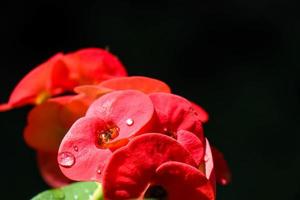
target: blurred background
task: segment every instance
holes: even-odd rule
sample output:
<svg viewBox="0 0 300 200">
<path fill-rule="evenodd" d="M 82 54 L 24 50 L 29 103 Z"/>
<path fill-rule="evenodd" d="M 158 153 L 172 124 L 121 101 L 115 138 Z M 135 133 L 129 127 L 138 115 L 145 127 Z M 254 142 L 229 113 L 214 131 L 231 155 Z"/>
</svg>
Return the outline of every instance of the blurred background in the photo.
<svg viewBox="0 0 300 200">
<path fill-rule="evenodd" d="M 86 47 L 109 47 L 110 51 L 118 56 L 127 68 L 130 75 L 142 75 L 161 79 L 170 85 L 175 93 L 192 100 L 203 106 L 210 113 L 210 121 L 205 127 L 205 133 L 212 143 L 222 150 L 232 170 L 233 180 L 229 186 L 218 188 L 218 200 L 300 200 L 300 161 L 299 150 L 300 132 L 299 128 L 300 66 L 300 14 L 296 2 L 285 0 L 229 0 L 225 2 L 213 1 L 159 1 L 117 0 L 105 1 L 53 1 L 45 0 L 37 2 L 30 1 L 2 2 L 0 10 L 1 35 L 0 39 L 1 49 L 0 98 L 1 102 L 6 101 L 15 84 L 31 69 L 57 52 L 67 52 Z M 35 152 L 25 145 L 22 134 L 26 121 L 26 115 L 30 108 L 26 107 L 0 114 L 1 138 L 0 150 L 1 154 L 1 199 L 27 199 L 48 187 L 39 176 L 35 158 Z"/>
</svg>

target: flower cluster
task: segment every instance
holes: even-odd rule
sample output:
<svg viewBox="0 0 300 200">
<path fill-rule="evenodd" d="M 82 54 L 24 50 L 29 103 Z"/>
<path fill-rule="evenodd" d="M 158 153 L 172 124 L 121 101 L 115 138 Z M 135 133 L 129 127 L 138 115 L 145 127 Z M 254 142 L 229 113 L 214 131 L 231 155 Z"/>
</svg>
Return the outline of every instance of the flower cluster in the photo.
<svg viewBox="0 0 300 200">
<path fill-rule="evenodd" d="M 35 105 L 28 115 L 28 122 L 24 132 L 24 138 L 28 145 L 37 150 L 37 155 L 40 172 L 47 183 L 55 188 L 73 181 L 96 181 L 103 184 L 104 199 L 131 199 L 135 198 L 180 199 L 193 199 L 214 200 L 216 191 L 215 182 L 225 185 L 230 181 L 230 172 L 221 152 L 210 145 L 203 132 L 203 124 L 208 121 L 208 115 L 204 109 L 192 102 L 180 96 L 171 93 L 169 86 L 163 82 L 152 78 L 137 76 L 128 76 L 123 66 L 115 56 L 104 50 L 95 48 L 81 50 L 73 53 L 56 55 L 33 70 L 21 80 L 10 96 L 8 103 L 0 105 L 2 111 L 29 104 Z"/>
</svg>

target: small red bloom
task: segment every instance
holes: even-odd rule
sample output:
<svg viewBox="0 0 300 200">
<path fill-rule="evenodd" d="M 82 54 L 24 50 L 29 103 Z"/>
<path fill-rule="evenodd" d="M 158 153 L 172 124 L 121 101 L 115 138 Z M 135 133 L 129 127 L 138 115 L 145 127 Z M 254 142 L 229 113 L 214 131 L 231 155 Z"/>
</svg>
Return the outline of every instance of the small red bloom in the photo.
<svg viewBox="0 0 300 200">
<path fill-rule="evenodd" d="M 127 74 L 123 66 L 117 58 L 105 50 L 94 48 L 89 48 L 64 55 L 60 53 L 54 56 L 28 73 L 17 85 L 10 96 L 8 103 L 0 105 L 0 111 L 8 110 L 12 108 L 29 104 L 40 104 L 50 97 L 58 95 L 68 91 L 72 91 L 75 86 L 86 84 L 97 84 L 104 80 L 115 77 L 126 76 Z"/>
<path fill-rule="evenodd" d="M 197 135 L 204 144 L 204 138 L 202 124 L 201 120 L 198 114 L 194 109 L 191 103 L 187 100 L 182 97 L 173 94 L 163 93 L 153 93 L 149 95 L 153 103 L 155 109 L 156 117 L 156 121 L 155 132 L 160 132 L 176 138 L 177 136 L 177 131 L 182 130 L 189 131 Z"/>
<path fill-rule="evenodd" d="M 131 140 L 128 145 L 115 151 L 109 160 L 104 171 L 103 181 L 104 197 L 108 199 L 112 199 L 116 200 L 121 199 L 145 198 L 156 197 L 151 194 L 151 190 L 155 189 L 156 185 L 160 187 L 166 196 L 159 196 L 162 197 L 172 197 L 169 199 L 177 199 L 172 193 L 179 194 L 178 198 L 181 197 L 189 198 L 189 193 L 187 192 L 193 191 L 192 195 L 196 194 L 195 197 L 206 197 L 210 200 L 213 199 L 213 190 L 204 175 L 196 168 L 196 164 L 187 150 L 180 145 L 177 141 L 170 137 L 161 134 L 153 133 L 140 135 Z M 179 164 L 163 165 L 169 161 L 176 161 L 187 164 Z M 186 190 L 184 189 L 189 185 L 193 187 Z M 171 183 L 175 180 L 183 180 L 187 182 L 180 181 Z M 164 169 L 168 168 L 173 169 L 168 172 Z M 184 178 L 190 174 L 190 178 Z M 174 191 L 175 187 L 179 190 Z"/>
<path fill-rule="evenodd" d="M 61 169 L 64 174 L 71 179 L 76 180 L 94 180 L 101 181 L 102 171 L 107 159 L 111 154 L 112 151 L 127 144 L 129 138 L 144 131 L 150 125 L 154 110 L 151 100 L 148 96 L 141 92 L 133 90 L 124 90 L 112 92 L 101 97 L 91 104 L 86 114 L 86 116 L 78 120 L 71 128 L 64 138 L 59 149 L 58 160 Z M 68 162 L 72 160 L 75 162 Z"/>
</svg>

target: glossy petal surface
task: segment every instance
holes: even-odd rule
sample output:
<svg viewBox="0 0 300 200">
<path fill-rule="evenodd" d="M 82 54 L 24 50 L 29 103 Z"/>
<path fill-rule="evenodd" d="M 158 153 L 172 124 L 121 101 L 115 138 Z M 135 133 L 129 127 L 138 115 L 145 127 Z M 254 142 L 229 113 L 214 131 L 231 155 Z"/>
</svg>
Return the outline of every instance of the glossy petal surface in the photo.
<svg viewBox="0 0 300 200">
<path fill-rule="evenodd" d="M 65 175 L 72 180 L 83 181 L 91 180 L 96 181 L 101 181 L 102 174 L 103 168 L 107 159 L 111 155 L 111 151 L 108 149 L 98 148 L 97 144 L 97 139 L 99 131 L 106 129 L 108 124 L 102 120 L 96 117 L 85 117 L 76 121 L 66 135 L 61 143 L 59 150 L 58 157 L 58 161 L 60 164 L 60 168 Z"/>
<path fill-rule="evenodd" d="M 92 103 L 87 112 L 86 116 L 93 116 L 98 117 L 102 119 L 107 123 L 111 123 L 115 125 L 119 128 L 119 134 L 118 139 L 128 138 L 141 132 L 144 132 L 148 127 L 150 125 L 154 110 L 153 105 L 149 97 L 143 93 L 135 90 L 124 90 L 112 92 L 101 97 Z M 127 122 L 131 121 L 131 123 Z"/>
</svg>

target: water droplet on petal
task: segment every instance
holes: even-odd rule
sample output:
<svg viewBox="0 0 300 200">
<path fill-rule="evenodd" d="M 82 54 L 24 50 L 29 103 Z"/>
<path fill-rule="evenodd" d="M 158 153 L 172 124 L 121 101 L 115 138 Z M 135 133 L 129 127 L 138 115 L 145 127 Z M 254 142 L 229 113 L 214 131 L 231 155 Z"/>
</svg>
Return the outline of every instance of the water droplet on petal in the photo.
<svg viewBox="0 0 300 200">
<path fill-rule="evenodd" d="M 72 167 L 75 163 L 75 158 L 73 154 L 69 152 L 63 152 L 59 154 L 58 157 L 58 162 L 60 166 L 65 167 Z"/>
<path fill-rule="evenodd" d="M 133 119 L 130 118 L 126 120 L 126 124 L 129 126 L 132 126 L 134 123 Z"/>
<path fill-rule="evenodd" d="M 102 172 L 99 168 L 97 171 L 98 174 L 101 174 Z"/>
<path fill-rule="evenodd" d="M 78 148 L 79 147 L 75 146 L 73 147 L 74 151 L 78 152 Z"/>
</svg>

